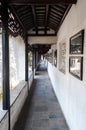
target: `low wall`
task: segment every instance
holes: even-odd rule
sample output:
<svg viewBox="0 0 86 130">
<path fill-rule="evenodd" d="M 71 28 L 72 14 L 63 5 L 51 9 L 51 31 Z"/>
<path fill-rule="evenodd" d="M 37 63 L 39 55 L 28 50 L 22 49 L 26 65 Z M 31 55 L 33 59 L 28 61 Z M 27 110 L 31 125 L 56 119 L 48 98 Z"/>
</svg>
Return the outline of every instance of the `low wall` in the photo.
<svg viewBox="0 0 86 130">
<path fill-rule="evenodd" d="M 12 130 L 14 125 L 18 118 L 18 117 L 23 105 L 24 105 L 24 103 L 28 95 L 28 90 L 32 83 L 33 79 L 33 74 L 32 74 L 29 79 L 29 83 L 27 85 L 27 82 L 23 81 L 18 84 L 20 85 L 16 85 L 18 86 L 13 90 L 12 89 L 11 96 L 11 130 Z M 8 130 L 8 111 L 0 110 L 0 130 Z"/>
<path fill-rule="evenodd" d="M 20 83 L 18 87 L 17 86 L 15 90 L 14 88 L 14 90 L 11 94 L 11 100 L 13 100 L 15 101 L 12 101 L 11 108 L 11 129 L 12 129 L 14 125 L 17 120 L 19 114 L 26 99 L 28 95 L 28 87 L 26 82 L 24 81 Z"/>
</svg>

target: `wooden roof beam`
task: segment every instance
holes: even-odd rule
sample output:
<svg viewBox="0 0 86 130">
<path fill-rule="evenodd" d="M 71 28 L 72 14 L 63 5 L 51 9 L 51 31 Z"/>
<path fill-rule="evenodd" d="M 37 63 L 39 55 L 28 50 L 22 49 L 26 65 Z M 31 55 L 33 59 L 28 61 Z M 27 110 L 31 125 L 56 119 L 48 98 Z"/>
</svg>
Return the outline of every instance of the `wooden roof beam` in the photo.
<svg viewBox="0 0 86 130">
<path fill-rule="evenodd" d="M 52 33 L 54 34 L 45 34 L 47 35 L 43 34 L 27 34 L 28 38 L 30 36 L 34 36 L 32 37 L 37 36 L 56 36 L 56 33 Z"/>
<path fill-rule="evenodd" d="M 37 24 L 36 21 L 36 17 L 35 6 L 34 5 L 30 6 L 32 7 L 32 11 L 33 15 L 34 23 L 36 31 L 36 34 L 38 34 Z"/>
<path fill-rule="evenodd" d="M 49 16 L 48 18 L 49 14 L 49 8 L 50 10 L 49 5 L 46 5 L 46 10 L 45 23 L 45 35 L 47 32 L 47 28 L 48 20 Z"/>
<path fill-rule="evenodd" d="M 21 5 L 34 4 L 56 4 L 60 3 L 71 4 L 76 4 L 77 0 L 8 0 L 8 4 L 13 5 Z"/>
</svg>

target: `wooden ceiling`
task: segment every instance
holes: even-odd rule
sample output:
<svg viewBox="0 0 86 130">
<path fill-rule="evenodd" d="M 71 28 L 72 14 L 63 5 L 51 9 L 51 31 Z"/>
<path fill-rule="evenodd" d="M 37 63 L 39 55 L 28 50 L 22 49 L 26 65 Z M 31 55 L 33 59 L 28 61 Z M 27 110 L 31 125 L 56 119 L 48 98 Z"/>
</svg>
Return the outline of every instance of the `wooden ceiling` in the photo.
<svg viewBox="0 0 86 130">
<path fill-rule="evenodd" d="M 9 26 L 10 31 L 16 36 L 16 35 L 21 34 L 22 37 L 24 34 L 24 32 L 28 32 L 27 36 L 38 36 L 36 35 L 47 36 L 52 35 L 52 36 L 57 34 L 57 32 L 68 12 L 71 7 L 71 5 L 76 3 L 78 1 L 76 0 L 8 0 L 9 16 L 8 24 Z M 1 23 L 1 14 L 0 16 L 0 25 Z M 0 5 L 0 13 L 1 11 L 1 3 Z"/>
<path fill-rule="evenodd" d="M 49 34 L 48 35 L 51 33 L 49 31 L 51 31 L 52 28 L 53 32 L 52 34 L 56 34 L 59 28 L 61 23 L 62 23 L 64 17 L 68 11 L 70 9 L 71 5 L 61 4 L 57 4 L 59 5 L 11 5 L 10 7 L 14 14 L 14 11 L 16 15 L 20 22 L 20 23 L 25 30 L 27 31 L 31 29 L 32 33 L 27 35 L 40 35 L 38 34 L 44 35 Z M 49 33 L 46 33 L 48 32 L 49 32 Z"/>
</svg>

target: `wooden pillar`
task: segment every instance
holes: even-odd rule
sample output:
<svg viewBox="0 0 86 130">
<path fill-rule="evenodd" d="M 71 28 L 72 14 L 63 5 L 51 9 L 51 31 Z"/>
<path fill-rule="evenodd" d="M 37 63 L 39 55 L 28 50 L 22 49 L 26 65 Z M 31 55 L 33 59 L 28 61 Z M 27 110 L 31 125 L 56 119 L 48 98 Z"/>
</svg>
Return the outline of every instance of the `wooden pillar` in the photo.
<svg viewBox="0 0 86 130">
<path fill-rule="evenodd" d="M 3 71 L 2 69 L 3 77 L 2 75 L 3 83 L 3 108 L 4 110 L 8 110 L 8 130 L 10 130 L 10 88 L 9 73 L 9 42 L 8 27 L 8 8 L 7 1 L 5 0 L 1 0 L 1 10 L 2 24 L 2 59 Z"/>
<path fill-rule="evenodd" d="M 39 55 L 37 50 L 37 66 L 39 61 Z"/>
<path fill-rule="evenodd" d="M 25 36 L 25 81 L 28 81 L 28 38 L 29 37 Z"/>
<path fill-rule="evenodd" d="M 36 57 L 35 55 L 36 61 L 36 68 L 37 66 L 37 50 L 36 53 Z"/>
<path fill-rule="evenodd" d="M 35 69 L 36 67 L 36 50 L 35 52 Z"/>
<path fill-rule="evenodd" d="M 7 4 L 5 0 L 2 0 L 1 2 L 2 6 L 1 4 L 2 14 L 2 57 L 3 71 L 3 108 L 4 110 L 8 110 L 10 107 L 10 92 L 9 77 L 9 43 L 8 28 L 8 8 Z"/>
<path fill-rule="evenodd" d="M 35 65 L 35 52 L 33 50 L 32 55 L 32 71 L 34 71 Z"/>
<path fill-rule="evenodd" d="M 41 58 L 41 54 L 38 54 L 38 62 L 40 62 Z"/>
</svg>

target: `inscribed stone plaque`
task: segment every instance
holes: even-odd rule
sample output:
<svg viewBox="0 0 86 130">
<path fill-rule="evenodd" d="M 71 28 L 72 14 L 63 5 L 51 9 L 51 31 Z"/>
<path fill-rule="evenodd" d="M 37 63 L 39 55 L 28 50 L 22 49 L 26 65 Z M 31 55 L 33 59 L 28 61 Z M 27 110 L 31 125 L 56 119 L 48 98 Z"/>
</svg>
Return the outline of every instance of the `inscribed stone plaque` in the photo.
<svg viewBox="0 0 86 130">
<path fill-rule="evenodd" d="M 66 72 L 66 43 L 60 43 L 59 46 L 59 70 L 63 73 L 65 74 Z"/>
</svg>

